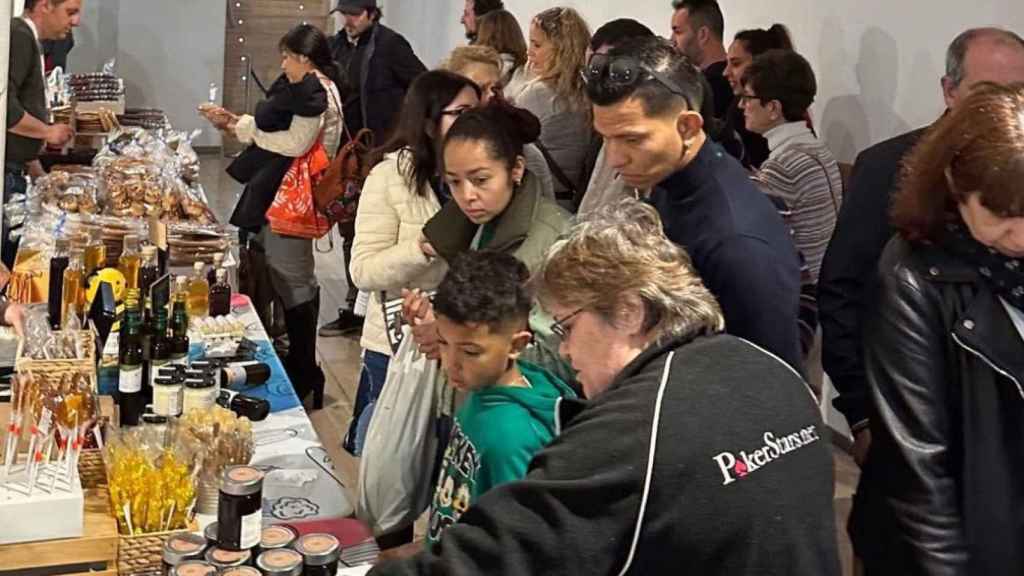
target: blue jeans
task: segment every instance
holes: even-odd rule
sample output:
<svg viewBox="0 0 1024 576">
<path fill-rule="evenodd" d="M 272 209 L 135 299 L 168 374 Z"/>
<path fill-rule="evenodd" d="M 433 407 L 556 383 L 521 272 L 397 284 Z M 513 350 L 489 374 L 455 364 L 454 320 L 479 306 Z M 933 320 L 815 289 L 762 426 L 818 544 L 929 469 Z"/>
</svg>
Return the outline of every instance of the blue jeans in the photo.
<svg viewBox="0 0 1024 576">
<path fill-rule="evenodd" d="M 344 448 L 356 457 L 360 456 L 364 446 L 370 420 L 372 416 L 375 404 L 385 383 L 390 360 L 389 356 L 368 350 L 364 350 L 361 372 L 353 414 L 348 433 L 344 441 Z"/>
</svg>

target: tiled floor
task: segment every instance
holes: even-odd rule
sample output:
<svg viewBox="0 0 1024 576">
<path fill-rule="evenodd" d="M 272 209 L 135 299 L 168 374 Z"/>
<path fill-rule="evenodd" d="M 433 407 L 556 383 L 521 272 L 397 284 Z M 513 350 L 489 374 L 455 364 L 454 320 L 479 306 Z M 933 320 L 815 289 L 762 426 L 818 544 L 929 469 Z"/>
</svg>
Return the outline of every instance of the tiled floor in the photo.
<svg viewBox="0 0 1024 576">
<path fill-rule="evenodd" d="M 358 471 L 358 461 L 342 449 L 340 445 L 348 426 L 354 401 L 360 366 L 360 349 L 357 337 L 318 339 L 318 355 L 327 378 L 325 409 L 310 414 L 323 444 L 331 456 L 345 484 L 350 497 L 354 498 Z M 843 575 L 852 575 L 852 556 L 845 530 L 846 520 L 859 473 L 851 458 L 841 451 L 835 450 L 836 489 L 835 498 L 838 534 L 843 562 Z M 332 320 L 340 304 L 344 302 L 346 284 L 342 260 L 340 239 L 335 236 L 333 251 L 316 254 L 317 274 L 322 290 L 321 323 Z M 226 221 L 239 193 L 240 187 L 223 173 L 229 161 L 216 156 L 203 156 L 202 180 L 212 207 L 222 221 Z M 325 238 L 320 244 L 322 249 L 327 249 L 328 243 Z"/>
</svg>

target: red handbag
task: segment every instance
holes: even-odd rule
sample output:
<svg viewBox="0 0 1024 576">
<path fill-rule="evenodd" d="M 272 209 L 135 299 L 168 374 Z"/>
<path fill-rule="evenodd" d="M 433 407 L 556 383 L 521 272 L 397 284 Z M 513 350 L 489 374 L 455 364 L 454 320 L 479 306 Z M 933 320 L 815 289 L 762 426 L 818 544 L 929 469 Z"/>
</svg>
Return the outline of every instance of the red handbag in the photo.
<svg viewBox="0 0 1024 576">
<path fill-rule="evenodd" d="M 329 232 L 332 223 L 316 209 L 313 191 L 331 164 L 321 140 L 319 138 L 312 148 L 304 155 L 296 158 L 283 179 L 272 204 L 265 214 L 273 232 L 280 235 L 312 239 L 321 238 Z"/>
</svg>

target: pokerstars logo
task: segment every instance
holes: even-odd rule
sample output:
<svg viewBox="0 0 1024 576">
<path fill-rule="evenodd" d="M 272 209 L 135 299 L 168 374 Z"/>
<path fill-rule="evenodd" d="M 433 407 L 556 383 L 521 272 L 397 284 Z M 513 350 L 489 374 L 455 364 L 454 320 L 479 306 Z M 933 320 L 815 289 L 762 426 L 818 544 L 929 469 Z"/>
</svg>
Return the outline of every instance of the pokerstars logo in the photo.
<svg viewBox="0 0 1024 576">
<path fill-rule="evenodd" d="M 740 451 L 738 455 L 731 452 L 723 452 L 713 457 L 723 476 L 723 485 L 728 485 L 751 474 L 788 454 L 820 440 L 816 427 L 812 425 L 793 433 L 785 435 L 777 435 L 772 432 L 766 432 L 763 437 L 764 445 L 752 451 Z"/>
</svg>

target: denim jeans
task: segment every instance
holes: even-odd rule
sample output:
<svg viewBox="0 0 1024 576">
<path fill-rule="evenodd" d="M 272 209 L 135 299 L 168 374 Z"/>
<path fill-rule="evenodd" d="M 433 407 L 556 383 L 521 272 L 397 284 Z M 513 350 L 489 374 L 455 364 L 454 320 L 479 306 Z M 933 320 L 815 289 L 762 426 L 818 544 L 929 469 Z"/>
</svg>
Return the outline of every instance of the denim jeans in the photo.
<svg viewBox="0 0 1024 576">
<path fill-rule="evenodd" d="M 368 350 L 364 350 L 361 372 L 353 414 L 348 433 L 344 442 L 344 448 L 356 457 L 361 456 L 373 410 L 387 377 L 387 373 L 390 360 L 389 356 Z"/>
</svg>

